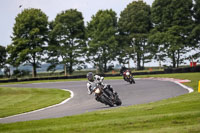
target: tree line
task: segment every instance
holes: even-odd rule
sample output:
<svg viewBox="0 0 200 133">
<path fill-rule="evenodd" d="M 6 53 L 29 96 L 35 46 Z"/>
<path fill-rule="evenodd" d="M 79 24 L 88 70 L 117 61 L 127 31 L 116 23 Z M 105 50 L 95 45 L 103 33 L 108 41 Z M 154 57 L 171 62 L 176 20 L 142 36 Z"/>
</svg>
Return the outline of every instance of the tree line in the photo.
<svg viewBox="0 0 200 133">
<path fill-rule="evenodd" d="M 57 14 L 54 20 L 50 22 L 48 20 L 48 16 L 39 9 L 29 8 L 31 9 L 25 9 L 16 16 L 12 37 L 12 43 L 6 47 L 0 46 L 0 68 L 4 68 L 7 63 L 17 68 L 23 64 L 30 64 L 33 69 L 32 74 L 34 78 L 37 74 L 37 68 L 44 62 L 52 64 L 48 69 L 50 71 L 54 71 L 56 66 L 60 64 L 64 64 L 64 69 L 65 75 L 73 73 L 73 66 L 88 62 L 99 68 L 100 72 L 106 72 L 110 62 L 117 61 L 121 64 L 127 64 L 131 58 L 137 63 L 137 69 L 143 69 L 145 63 L 149 62 L 154 59 L 160 62 L 164 62 L 168 59 L 170 59 L 172 63 L 172 67 L 179 67 L 186 59 L 190 59 L 186 53 L 192 50 L 199 49 L 200 45 L 200 0 L 155 0 L 151 6 L 140 0 L 131 2 L 121 13 L 118 19 L 116 12 L 111 9 L 109 10 L 99 10 L 96 14 L 92 16 L 91 20 L 85 25 L 82 13 L 74 9 L 70 9 Z M 196 59 L 200 57 L 199 52 L 192 54 L 192 58 Z"/>
</svg>

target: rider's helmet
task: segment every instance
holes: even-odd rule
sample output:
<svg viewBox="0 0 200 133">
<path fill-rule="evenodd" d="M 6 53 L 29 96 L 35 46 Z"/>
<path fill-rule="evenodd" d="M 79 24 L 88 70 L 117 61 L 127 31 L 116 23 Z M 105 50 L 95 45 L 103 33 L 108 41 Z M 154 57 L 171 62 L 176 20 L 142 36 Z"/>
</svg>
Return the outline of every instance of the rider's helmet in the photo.
<svg viewBox="0 0 200 133">
<path fill-rule="evenodd" d="M 94 74 L 92 72 L 88 72 L 90 73 L 87 73 L 87 77 L 90 82 L 93 82 L 94 80 Z"/>
</svg>

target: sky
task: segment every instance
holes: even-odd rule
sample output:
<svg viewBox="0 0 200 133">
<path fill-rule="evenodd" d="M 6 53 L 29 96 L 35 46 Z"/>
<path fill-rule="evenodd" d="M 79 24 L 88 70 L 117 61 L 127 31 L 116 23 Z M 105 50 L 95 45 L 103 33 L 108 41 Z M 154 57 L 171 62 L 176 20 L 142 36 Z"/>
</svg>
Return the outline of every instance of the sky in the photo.
<svg viewBox="0 0 200 133">
<path fill-rule="evenodd" d="M 0 24 L 0 45 L 5 46 L 11 44 L 11 38 L 15 21 L 16 16 L 20 13 L 26 8 L 34 8 L 41 9 L 48 17 L 49 21 L 50 21 L 54 20 L 57 14 L 63 11 L 70 9 L 76 9 L 81 12 L 82 12 L 84 19 L 85 23 L 91 20 L 92 15 L 96 14 L 98 10 L 102 9 L 103 10 L 110 9 L 114 10 L 119 18 L 120 13 L 125 9 L 128 4 L 136 0 L 0 0 L 0 19 L 1 17 Z M 152 4 L 154 0 L 142 0 L 145 2 L 149 5 L 153 5 Z M 21 9 L 19 6 L 22 5 Z"/>
<path fill-rule="evenodd" d="M 84 19 L 85 23 L 89 22 L 90 21 L 92 16 L 96 14 L 98 10 L 102 10 L 111 9 L 117 13 L 118 19 L 120 15 L 120 14 L 127 6 L 129 4 L 134 1 L 138 1 L 136 0 L 0 0 L 0 45 L 5 47 L 10 44 L 11 44 L 11 38 L 15 21 L 16 16 L 24 10 L 24 9 L 29 8 L 35 8 L 40 9 L 48 16 L 48 20 L 50 21 L 54 20 L 57 14 L 69 9 L 76 9 L 81 12 L 82 12 Z M 158 61 L 154 61 L 150 63 L 147 63 L 147 66 L 158 66 Z M 147 4 L 151 6 L 154 0 L 142 0 Z M 131 61 L 131 64 L 134 65 L 133 61 Z M 169 62 L 165 62 L 165 64 L 169 64 Z M 20 9 L 20 5 L 22 6 Z"/>
</svg>

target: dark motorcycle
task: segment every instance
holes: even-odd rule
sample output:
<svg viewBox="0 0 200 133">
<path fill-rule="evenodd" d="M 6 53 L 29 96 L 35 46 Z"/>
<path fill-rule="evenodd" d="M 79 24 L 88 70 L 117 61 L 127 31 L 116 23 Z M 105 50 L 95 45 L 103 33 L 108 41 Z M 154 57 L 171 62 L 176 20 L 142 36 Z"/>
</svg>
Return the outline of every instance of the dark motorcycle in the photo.
<svg viewBox="0 0 200 133">
<path fill-rule="evenodd" d="M 129 82 L 131 84 L 135 84 L 135 81 L 132 74 L 131 74 L 130 70 L 127 70 L 123 72 L 123 76 L 125 81 Z"/>
<path fill-rule="evenodd" d="M 114 94 L 114 91 L 113 93 L 110 89 L 106 88 L 110 86 L 105 86 L 101 84 L 97 83 L 93 83 L 91 86 L 92 88 L 92 90 L 95 94 L 97 102 L 98 101 L 105 104 L 106 105 L 110 105 L 108 106 L 113 107 L 115 105 L 120 106 L 122 104 L 121 100 L 120 100 L 118 95 L 116 91 Z"/>
</svg>

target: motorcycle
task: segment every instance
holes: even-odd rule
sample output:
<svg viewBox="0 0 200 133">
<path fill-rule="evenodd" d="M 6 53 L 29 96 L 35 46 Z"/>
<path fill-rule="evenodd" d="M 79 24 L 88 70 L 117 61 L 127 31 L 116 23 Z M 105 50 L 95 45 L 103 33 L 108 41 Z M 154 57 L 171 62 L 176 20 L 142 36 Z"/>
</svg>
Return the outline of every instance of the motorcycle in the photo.
<svg viewBox="0 0 200 133">
<path fill-rule="evenodd" d="M 90 86 L 92 87 L 92 92 L 94 92 L 96 97 L 96 100 L 102 102 L 100 103 L 104 103 L 106 105 L 110 105 L 108 106 L 113 107 L 114 105 L 119 106 L 122 104 L 122 103 L 116 91 L 114 94 L 114 91 L 113 93 L 110 89 L 106 88 L 110 86 L 99 84 L 101 83 L 94 83 Z"/>
<path fill-rule="evenodd" d="M 123 72 L 123 76 L 125 81 L 129 82 L 131 84 L 135 84 L 135 81 L 132 74 L 131 74 L 130 70 L 127 70 Z"/>
</svg>

